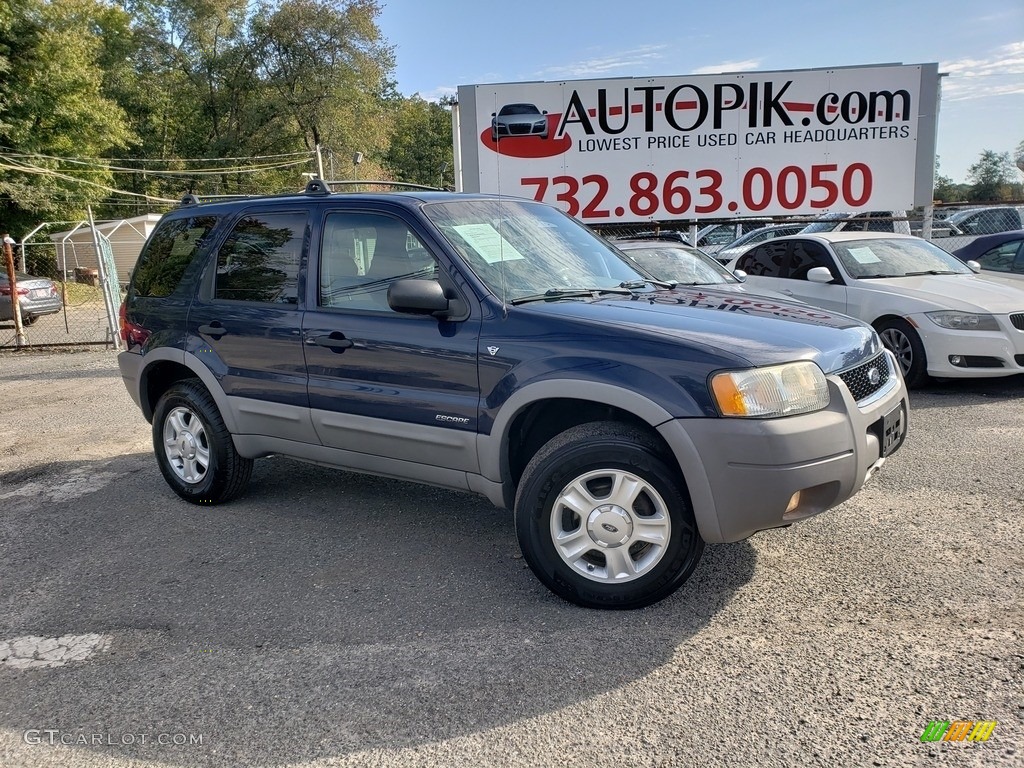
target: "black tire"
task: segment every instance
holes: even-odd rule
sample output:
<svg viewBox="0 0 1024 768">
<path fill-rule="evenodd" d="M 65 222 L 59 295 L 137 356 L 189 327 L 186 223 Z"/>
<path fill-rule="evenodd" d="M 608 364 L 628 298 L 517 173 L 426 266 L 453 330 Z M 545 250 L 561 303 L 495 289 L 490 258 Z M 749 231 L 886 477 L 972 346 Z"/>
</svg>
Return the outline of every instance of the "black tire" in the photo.
<svg viewBox="0 0 1024 768">
<path fill-rule="evenodd" d="M 877 324 L 876 328 L 884 344 L 896 357 L 908 388 L 918 388 L 927 383 L 929 379 L 927 372 L 927 357 L 919 335 L 907 322 L 901 319 L 890 319 Z"/>
<path fill-rule="evenodd" d="M 160 398 L 155 409 L 152 428 L 153 442 L 158 464 L 167 483 L 181 498 L 196 504 L 218 504 L 239 496 L 245 490 L 251 475 L 254 461 L 237 455 L 230 434 L 211 395 L 198 379 L 188 379 L 173 384 Z M 172 438 L 178 442 L 170 444 Z"/>
<path fill-rule="evenodd" d="M 22 315 L 22 323 L 23 327 L 27 327 L 33 325 L 37 319 L 37 316 L 31 315 Z"/>
<path fill-rule="evenodd" d="M 656 440 L 641 429 L 615 422 L 593 422 L 570 428 L 545 444 L 527 465 L 518 487 L 515 504 L 515 523 L 522 554 L 535 574 L 551 591 L 569 601 L 585 607 L 612 609 L 635 609 L 657 602 L 678 589 L 694 571 L 705 545 L 699 534 L 682 478 L 659 458 Z M 590 510 L 587 519 L 571 511 L 564 501 L 576 488 L 583 493 L 581 508 Z M 661 537 L 658 544 L 636 539 L 641 524 Z M 564 548 L 581 547 L 578 555 L 556 546 L 555 537 L 561 535 Z M 615 495 L 631 508 L 611 503 Z M 641 490 L 617 493 L 615 487 Z M 614 562 L 629 569 L 615 570 Z"/>
</svg>

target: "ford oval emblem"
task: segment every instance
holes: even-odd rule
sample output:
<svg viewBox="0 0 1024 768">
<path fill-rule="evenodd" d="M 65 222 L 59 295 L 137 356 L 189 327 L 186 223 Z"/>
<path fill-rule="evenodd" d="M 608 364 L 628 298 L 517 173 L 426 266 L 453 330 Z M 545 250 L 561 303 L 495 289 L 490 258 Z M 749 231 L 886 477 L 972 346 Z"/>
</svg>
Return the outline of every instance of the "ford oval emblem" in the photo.
<svg viewBox="0 0 1024 768">
<path fill-rule="evenodd" d="M 618 533 L 618 529 L 614 526 L 608 523 L 602 523 L 602 527 L 607 531 L 611 533 Z"/>
<path fill-rule="evenodd" d="M 872 386 L 876 386 L 880 383 L 881 375 L 879 371 L 875 366 L 869 369 L 867 376 L 868 380 Z"/>
</svg>

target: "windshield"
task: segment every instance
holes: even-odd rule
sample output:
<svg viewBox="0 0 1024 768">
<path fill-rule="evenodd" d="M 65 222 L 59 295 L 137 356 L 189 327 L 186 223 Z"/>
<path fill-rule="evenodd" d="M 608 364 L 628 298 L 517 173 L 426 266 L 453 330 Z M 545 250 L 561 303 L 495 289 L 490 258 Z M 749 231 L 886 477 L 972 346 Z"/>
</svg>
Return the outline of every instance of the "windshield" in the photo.
<svg viewBox="0 0 1024 768">
<path fill-rule="evenodd" d="M 935 245 L 923 239 L 866 239 L 831 243 L 833 248 L 846 271 L 855 278 L 899 277 L 926 274 L 974 274 L 965 264 Z"/>
<path fill-rule="evenodd" d="M 540 113 L 537 107 L 532 104 L 513 104 L 503 106 L 499 112 L 499 116 L 520 115 L 536 115 Z"/>
<path fill-rule="evenodd" d="M 432 221 L 479 278 L 495 295 L 506 301 L 544 293 L 550 290 L 575 289 L 595 290 L 617 288 L 622 284 L 645 280 L 645 276 L 628 265 L 617 251 L 578 222 L 552 207 L 518 199 L 476 199 L 432 204 L 423 207 L 425 214 Z"/>
<path fill-rule="evenodd" d="M 668 281 L 692 285 L 710 285 L 740 282 L 719 264 L 695 249 L 679 245 L 653 243 L 645 247 L 623 249 L 626 257 L 659 280 Z"/>
</svg>

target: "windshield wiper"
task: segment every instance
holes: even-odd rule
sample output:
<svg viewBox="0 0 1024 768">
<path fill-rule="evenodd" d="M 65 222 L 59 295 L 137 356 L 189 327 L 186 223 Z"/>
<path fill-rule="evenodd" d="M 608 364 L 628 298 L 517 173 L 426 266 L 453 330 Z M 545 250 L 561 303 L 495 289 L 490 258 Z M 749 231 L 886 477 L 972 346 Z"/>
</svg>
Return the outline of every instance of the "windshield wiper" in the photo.
<svg viewBox="0 0 1024 768">
<path fill-rule="evenodd" d="M 951 270 L 927 270 L 923 271 L 908 272 L 903 276 L 939 275 L 961 274 Z"/>
<path fill-rule="evenodd" d="M 650 279 L 637 279 L 639 280 L 624 281 L 619 284 L 619 288 L 632 289 L 637 289 L 642 288 L 649 284 L 661 288 L 671 289 L 678 285 L 679 281 L 665 281 Z"/>
<path fill-rule="evenodd" d="M 884 274 L 878 273 L 880 274 L 864 275 L 860 275 L 855 279 L 880 279 L 898 277 L 904 276 L 905 275 Z"/>
<path fill-rule="evenodd" d="M 562 298 L 592 297 L 597 298 L 600 294 L 611 293 L 625 295 L 632 295 L 633 291 L 621 286 L 609 288 L 590 288 L 586 289 L 572 288 L 551 288 L 543 293 L 535 294 L 512 299 L 509 303 L 513 305 L 517 305 L 530 302 Z"/>
</svg>

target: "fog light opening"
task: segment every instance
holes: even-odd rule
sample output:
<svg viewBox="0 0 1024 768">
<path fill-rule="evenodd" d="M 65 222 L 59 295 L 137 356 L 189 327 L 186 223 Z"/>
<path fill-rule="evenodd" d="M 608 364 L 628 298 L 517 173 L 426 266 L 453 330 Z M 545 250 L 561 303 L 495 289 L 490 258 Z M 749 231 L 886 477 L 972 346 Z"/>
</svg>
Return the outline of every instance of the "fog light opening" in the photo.
<svg viewBox="0 0 1024 768">
<path fill-rule="evenodd" d="M 802 491 L 796 491 L 791 498 L 785 511 L 784 516 L 789 514 L 799 507 L 801 499 Z"/>
<path fill-rule="evenodd" d="M 950 364 L 957 367 L 966 367 L 966 363 L 962 355 L 950 355 L 949 360 Z"/>
</svg>

